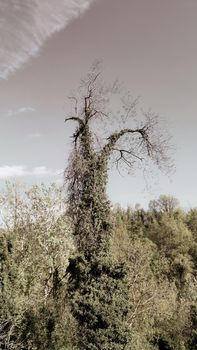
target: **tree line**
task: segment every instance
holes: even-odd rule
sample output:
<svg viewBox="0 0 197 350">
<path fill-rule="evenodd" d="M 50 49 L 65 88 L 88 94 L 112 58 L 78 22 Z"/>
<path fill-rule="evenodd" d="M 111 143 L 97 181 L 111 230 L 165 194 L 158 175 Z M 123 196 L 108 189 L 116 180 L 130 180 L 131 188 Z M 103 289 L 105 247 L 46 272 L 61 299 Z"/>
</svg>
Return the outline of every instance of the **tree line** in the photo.
<svg viewBox="0 0 197 350">
<path fill-rule="evenodd" d="M 10 183 L 5 191 L 0 194 L 1 211 L 4 221 L 4 226 L 0 232 L 0 256 L 1 260 L 0 271 L 1 305 L 0 312 L 0 349 L 68 350 L 77 348 L 78 326 L 70 307 L 69 294 L 72 282 L 68 274 L 69 259 L 75 257 L 76 250 L 72 234 L 72 224 L 66 212 L 66 207 L 64 191 L 56 185 L 46 186 L 35 186 L 26 190 Z M 146 349 L 195 350 L 197 338 L 196 331 L 197 314 L 196 293 L 197 232 L 197 209 L 190 209 L 187 213 L 178 207 L 178 201 L 169 196 L 162 196 L 157 200 L 150 202 L 149 209 L 145 210 L 138 207 L 124 209 L 117 205 L 110 211 L 114 229 L 109 241 L 109 255 L 119 268 L 115 272 L 121 274 L 121 266 L 126 266 L 128 279 L 125 288 L 127 296 L 127 314 L 126 318 L 128 342 L 127 348 L 139 350 Z M 110 311 L 109 316 L 113 321 L 114 316 Z"/>
</svg>

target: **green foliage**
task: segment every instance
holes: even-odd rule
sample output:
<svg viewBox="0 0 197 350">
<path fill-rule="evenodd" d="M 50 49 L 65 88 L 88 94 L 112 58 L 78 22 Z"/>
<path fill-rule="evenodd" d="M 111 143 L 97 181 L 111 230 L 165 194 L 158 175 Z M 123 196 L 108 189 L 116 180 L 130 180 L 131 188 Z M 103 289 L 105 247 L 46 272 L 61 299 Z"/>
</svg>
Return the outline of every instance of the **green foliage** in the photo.
<svg viewBox="0 0 197 350">
<path fill-rule="evenodd" d="M 191 248 L 195 244 L 192 233 L 187 227 L 185 223 L 185 215 L 176 215 L 163 211 L 158 210 L 156 215 L 138 208 L 129 212 L 130 221 L 128 217 L 128 211 L 118 208 L 113 212 L 115 223 L 115 230 L 111 244 L 114 253 L 119 261 L 126 261 L 129 268 L 129 304 L 128 321 L 131 327 L 131 340 L 129 344 L 129 349 L 135 350 L 147 349 L 194 350 L 196 347 L 195 317 L 197 288 L 196 281 L 196 271 Z"/>
<path fill-rule="evenodd" d="M 69 292 L 72 308 L 72 312 L 78 323 L 78 342 L 79 348 L 90 350 L 103 349 L 124 349 L 128 341 L 128 333 L 126 324 L 127 306 L 127 296 L 126 269 L 124 264 L 118 264 L 109 254 L 109 242 L 111 231 L 110 206 L 105 193 L 106 188 L 107 166 L 105 155 L 103 157 L 97 156 L 93 149 L 90 131 L 87 125 L 84 129 L 80 139 L 80 144 L 77 150 L 77 156 L 83 160 L 84 165 L 79 177 L 79 173 L 74 172 L 74 180 L 71 176 L 70 191 L 70 211 L 74 224 L 73 228 L 77 243 L 78 253 L 70 262 L 68 269 L 70 275 Z M 76 152 L 71 162 L 69 170 L 72 173 L 76 164 Z M 73 183 L 77 184 L 77 188 L 73 187 Z"/>
<path fill-rule="evenodd" d="M 159 350 L 196 350 L 197 293 L 195 257 L 193 248 L 195 247 L 195 210 L 179 216 L 158 210 L 156 217 L 152 212 L 138 208 L 125 210 L 119 207 L 110 210 L 104 191 L 92 197 L 91 211 L 87 203 L 80 210 L 89 213 L 79 225 L 74 220 L 72 230 L 77 226 L 76 242 L 79 242 L 78 251 L 75 252 L 71 237 L 71 225 L 65 213 L 64 197 L 61 190 L 53 185 L 48 188 L 35 186 L 28 190 L 9 184 L 6 191 L 1 193 L 1 210 L 5 224 L 0 231 L 0 346 L 1 350 L 63 350 L 96 349 Z M 91 214 L 94 207 L 98 208 L 97 199 L 103 200 L 104 211 L 99 211 L 99 220 L 91 220 Z M 82 229 L 87 224 L 91 240 L 84 241 L 80 244 L 79 227 Z M 98 234 L 99 240 L 94 237 L 94 233 Z M 71 306 L 68 302 L 68 295 L 71 300 Z M 91 177 L 88 177 L 91 186 Z M 104 218 L 105 224 L 101 225 Z"/>
<path fill-rule="evenodd" d="M 169 216 L 173 216 L 176 211 L 179 207 L 179 203 L 177 199 L 171 196 L 164 195 L 160 195 L 160 197 L 156 200 L 151 200 L 149 204 L 149 209 L 155 213 L 165 213 L 169 215 Z"/>
<path fill-rule="evenodd" d="M 7 189 L 0 195 L 1 210 L 5 227 L 1 232 L 0 258 L 1 256 L 0 274 L 1 288 L 0 293 L 1 301 L 0 324 L 1 330 L 0 343 L 2 349 L 30 349 L 34 350 L 57 349 L 56 346 L 65 345 L 67 341 L 66 331 L 69 321 L 65 317 L 68 313 L 64 300 L 65 296 L 65 273 L 69 256 L 73 249 L 73 245 L 71 237 L 69 220 L 65 215 L 65 208 L 62 190 L 53 184 L 49 187 L 41 186 L 34 186 L 27 190 L 23 189 L 16 185 L 8 184 Z"/>
<path fill-rule="evenodd" d="M 159 250 L 164 257 L 168 259 L 169 267 L 169 273 L 172 278 L 176 277 L 176 280 L 182 282 L 186 281 L 189 273 L 192 271 L 193 265 L 191 257 L 189 253 L 193 242 L 193 238 L 191 233 L 188 229 L 185 224 L 181 219 L 177 220 L 165 213 L 164 213 L 158 221 L 153 222 L 153 224 L 149 225 L 148 232 L 148 237 L 158 246 Z"/>
<path fill-rule="evenodd" d="M 79 324 L 79 348 L 88 349 L 124 349 L 127 341 L 127 330 L 123 323 L 128 311 L 126 289 L 125 275 L 124 266 L 118 264 L 111 259 L 104 257 L 91 258 L 91 261 L 86 261 L 81 257 L 71 262 L 69 272 L 73 275 L 78 277 L 76 285 L 76 278 L 72 281 L 69 289 L 72 294 L 72 299 L 73 313 Z"/>
</svg>

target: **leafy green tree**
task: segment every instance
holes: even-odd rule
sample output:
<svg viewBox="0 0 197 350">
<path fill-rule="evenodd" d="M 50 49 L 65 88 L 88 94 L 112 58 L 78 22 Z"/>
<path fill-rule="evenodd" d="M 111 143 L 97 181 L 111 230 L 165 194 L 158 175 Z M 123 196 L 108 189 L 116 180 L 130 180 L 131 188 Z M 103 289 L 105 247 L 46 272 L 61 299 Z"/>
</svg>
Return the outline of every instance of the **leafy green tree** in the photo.
<svg viewBox="0 0 197 350">
<path fill-rule="evenodd" d="M 65 303 L 65 271 L 68 264 L 68 257 L 74 248 L 70 232 L 70 223 L 65 214 L 65 201 L 62 189 L 53 184 L 48 187 L 44 186 L 34 186 L 29 189 L 22 188 L 18 185 L 8 183 L 7 188 L 0 196 L 0 204 L 4 227 L 1 232 L 0 256 L 1 260 L 0 275 L 1 286 L 0 293 L 0 325 L 1 329 L 0 344 L 1 349 L 39 350 L 50 349 L 63 349 L 67 342 L 68 335 L 66 331 L 69 318 Z"/>
<path fill-rule="evenodd" d="M 197 209 L 195 208 L 193 209 L 192 209 L 187 213 L 185 223 L 186 221 L 186 224 L 192 234 L 194 242 L 193 243 L 190 249 L 190 254 L 193 260 L 193 261 L 195 268 L 196 271 L 197 267 Z"/>
<path fill-rule="evenodd" d="M 106 110 L 106 106 L 109 101 L 109 94 L 114 92 L 115 88 L 110 89 L 101 83 L 100 71 L 94 69 L 83 83 L 83 90 L 79 99 L 75 99 L 75 109 L 76 115 L 67 118 L 65 122 L 72 121 L 78 124 L 73 136 L 74 145 L 66 175 L 66 180 L 68 184 L 68 198 L 70 213 L 73 223 L 73 230 L 75 237 L 77 254 L 70 262 L 68 269 L 70 275 L 69 288 L 69 293 L 71 301 L 72 312 L 78 323 L 78 336 L 77 343 L 80 349 L 89 350 L 105 349 L 106 350 L 125 349 L 128 343 L 128 329 L 126 320 L 128 315 L 128 284 L 126 264 L 117 262 L 109 250 L 110 237 L 113 230 L 110 211 L 110 204 L 106 194 L 109 162 L 114 155 L 117 168 L 122 163 L 132 169 L 135 162 L 143 163 L 143 159 L 149 159 L 160 166 L 168 161 L 166 154 L 166 139 L 154 130 L 158 127 L 155 115 L 146 114 L 144 124 L 141 120 L 136 127 L 125 126 L 110 133 L 103 145 L 96 143 L 95 133 L 100 119 L 102 128 L 109 116 Z M 135 123 L 136 107 L 136 102 L 131 101 L 129 96 L 123 106 L 123 112 L 127 121 Z"/>
<path fill-rule="evenodd" d="M 160 197 L 156 200 L 151 200 L 149 204 L 149 209 L 154 212 L 158 212 L 170 214 L 173 214 L 175 210 L 179 208 L 179 201 L 175 198 L 173 196 L 165 195 L 160 195 Z"/>
<path fill-rule="evenodd" d="M 121 210 L 121 216 L 122 220 L 120 220 L 120 209 L 114 213 L 115 217 L 115 222 L 114 233 L 111 245 L 114 253 L 120 262 L 126 262 L 128 269 L 129 303 L 128 318 L 129 327 L 131 331 L 131 338 L 128 349 L 142 350 L 147 349 L 147 350 L 158 349 L 157 345 L 153 341 L 155 336 L 159 337 L 161 330 L 161 320 L 164 325 L 169 324 L 169 319 L 172 318 L 176 310 L 176 304 L 177 290 L 173 283 L 170 283 L 166 274 L 166 267 L 167 261 L 160 253 L 156 244 L 146 237 L 147 233 L 147 229 L 142 226 L 141 213 L 138 208 L 134 211 L 130 211 L 130 216 L 130 220 L 128 219 L 128 212 Z M 144 218 L 149 214 L 143 211 Z M 125 228 L 125 221 L 129 225 Z M 131 219 L 132 224 L 129 223 Z"/>
<path fill-rule="evenodd" d="M 194 209 L 190 209 L 187 214 L 186 219 L 186 223 L 188 227 L 191 231 L 193 235 L 195 240 L 197 241 L 197 208 L 192 208 Z"/>
<path fill-rule="evenodd" d="M 157 319 L 157 326 L 155 332 L 157 341 L 155 343 L 160 349 L 188 349 L 190 340 L 194 332 L 191 317 L 191 310 L 193 310 L 196 304 L 196 280 L 195 275 L 196 273 L 193 256 L 195 244 L 194 238 L 191 231 L 188 228 L 187 221 L 188 215 L 186 216 L 182 211 L 172 207 L 171 210 L 164 210 L 162 205 L 162 208 L 157 208 L 157 211 L 152 223 L 147 230 L 147 235 L 157 246 L 161 257 L 166 261 L 164 273 L 170 283 L 170 287 L 174 286 L 175 301 L 170 318 L 166 319 L 162 313 L 162 318 Z"/>
<path fill-rule="evenodd" d="M 189 275 L 192 271 L 192 264 L 191 257 L 189 253 L 191 247 L 193 242 L 192 234 L 188 229 L 182 220 L 176 220 L 172 217 L 165 213 L 161 217 L 160 219 L 149 226 L 148 233 L 148 237 L 155 243 L 156 243 L 161 253 L 168 259 L 169 269 L 169 276 L 176 278 L 177 283 L 187 282 L 188 273 Z"/>
<path fill-rule="evenodd" d="M 196 349 L 197 339 L 197 301 L 191 308 L 191 331 L 190 338 L 188 344 L 189 342 L 189 350 L 194 350 Z"/>
</svg>

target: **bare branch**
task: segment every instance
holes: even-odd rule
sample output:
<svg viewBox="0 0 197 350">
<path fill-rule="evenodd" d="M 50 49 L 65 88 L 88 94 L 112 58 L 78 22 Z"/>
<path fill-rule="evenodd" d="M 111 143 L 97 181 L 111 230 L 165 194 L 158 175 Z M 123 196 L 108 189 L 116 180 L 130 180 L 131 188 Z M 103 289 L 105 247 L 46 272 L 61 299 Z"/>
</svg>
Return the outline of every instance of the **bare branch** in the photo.
<svg viewBox="0 0 197 350">
<path fill-rule="evenodd" d="M 113 148 L 113 151 L 117 151 L 120 152 L 122 158 L 124 155 L 124 153 L 126 153 L 136 158 L 141 161 L 143 161 L 144 158 L 142 157 L 140 157 L 130 150 L 121 149 Z"/>
<path fill-rule="evenodd" d="M 114 147 L 120 138 L 124 136 L 126 134 L 140 134 L 143 139 L 144 137 L 144 133 L 143 128 L 139 129 L 133 129 L 125 128 L 127 129 L 123 129 L 119 132 L 117 132 L 113 133 L 109 138 L 108 136 L 108 142 L 103 148 L 101 151 L 100 156 L 101 154 L 101 158 L 106 157 L 108 158 L 111 154 L 114 149 Z M 129 152 L 128 150 L 127 152 Z"/>
<path fill-rule="evenodd" d="M 70 118 L 66 118 L 65 121 L 65 122 L 70 121 L 75 121 L 79 123 L 79 127 L 78 127 L 73 135 L 75 145 L 76 147 L 77 141 L 78 139 L 85 127 L 84 121 L 81 118 L 77 117 L 68 117 Z"/>
<path fill-rule="evenodd" d="M 70 118 L 66 118 L 65 121 L 66 122 L 72 120 L 70 121 L 75 121 L 79 123 L 81 126 L 85 124 L 84 123 L 82 119 L 78 117 L 68 117 Z"/>
<path fill-rule="evenodd" d="M 90 79 L 88 86 L 88 91 L 91 91 L 92 89 L 92 87 L 91 87 L 96 81 L 101 74 L 100 70 L 94 77 Z"/>
<path fill-rule="evenodd" d="M 168 135 L 165 130 L 161 130 L 158 116 L 154 114 L 150 111 L 146 113 L 142 111 L 142 122 L 137 121 L 137 111 L 136 106 L 138 102 L 139 98 L 133 99 L 129 92 L 125 95 L 118 91 L 121 97 L 119 102 L 123 103 L 117 111 L 117 116 L 113 118 L 111 109 L 105 108 L 110 101 L 116 106 L 118 100 L 113 101 L 113 93 L 117 93 L 116 88 L 107 86 L 100 80 L 100 71 L 96 65 L 92 70 L 87 79 L 82 82 L 82 93 L 80 113 L 75 117 L 67 118 L 66 120 L 77 121 L 79 124 L 73 136 L 76 146 L 78 138 L 84 133 L 87 128 L 94 137 L 93 141 L 98 158 L 97 157 L 98 164 L 103 161 L 107 162 L 114 152 L 119 152 L 119 155 L 115 162 L 116 164 L 121 163 L 132 169 L 135 163 L 142 161 L 145 168 L 149 160 L 165 172 L 171 171 L 172 167 L 171 158 L 169 153 L 170 145 Z M 107 130 L 106 123 L 111 121 L 110 129 L 120 130 L 115 132 L 112 131 L 110 136 L 106 138 L 105 131 Z M 98 138 L 107 140 L 105 144 L 99 145 Z M 94 123 L 98 119 L 101 127 Z M 120 123 L 116 127 L 116 122 L 120 120 Z M 130 125 L 131 119 L 134 124 Z M 109 100 L 112 96 L 112 101 Z M 77 104 L 77 99 L 74 99 Z"/>
<path fill-rule="evenodd" d="M 75 112 L 77 115 L 78 109 L 78 102 L 77 98 L 73 96 L 69 96 L 68 99 L 73 100 L 74 100 L 75 104 Z"/>
</svg>

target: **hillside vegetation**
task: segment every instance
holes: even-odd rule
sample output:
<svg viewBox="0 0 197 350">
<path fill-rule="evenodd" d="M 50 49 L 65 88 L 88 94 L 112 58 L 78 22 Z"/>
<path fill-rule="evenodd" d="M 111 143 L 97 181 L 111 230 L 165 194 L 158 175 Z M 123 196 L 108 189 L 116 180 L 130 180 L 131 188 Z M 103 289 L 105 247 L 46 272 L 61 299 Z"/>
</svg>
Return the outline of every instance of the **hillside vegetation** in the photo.
<svg viewBox="0 0 197 350">
<path fill-rule="evenodd" d="M 55 185 L 47 187 L 43 185 L 26 189 L 9 183 L 7 188 L 0 196 L 0 201 L 3 224 L 0 234 L 0 348 L 11 350 L 69 350 L 77 349 L 75 340 L 78 331 L 76 321 L 71 312 L 68 295 L 70 281 L 67 261 L 75 255 L 75 247 L 72 234 L 72 223 L 68 215 L 63 190 Z M 109 241 L 109 253 L 117 265 L 126 267 L 128 275 L 126 288 L 128 296 L 127 303 L 128 310 L 126 322 L 128 327 L 129 339 L 126 349 L 137 350 L 195 350 L 197 341 L 197 306 L 196 299 L 197 295 L 196 274 L 197 252 L 197 209 L 192 209 L 186 212 L 180 209 L 177 200 L 168 196 L 161 196 L 158 200 L 150 201 L 149 210 L 145 211 L 138 206 L 134 209 L 129 208 L 125 210 L 118 206 L 112 209 L 110 215 L 114 228 Z"/>
</svg>

